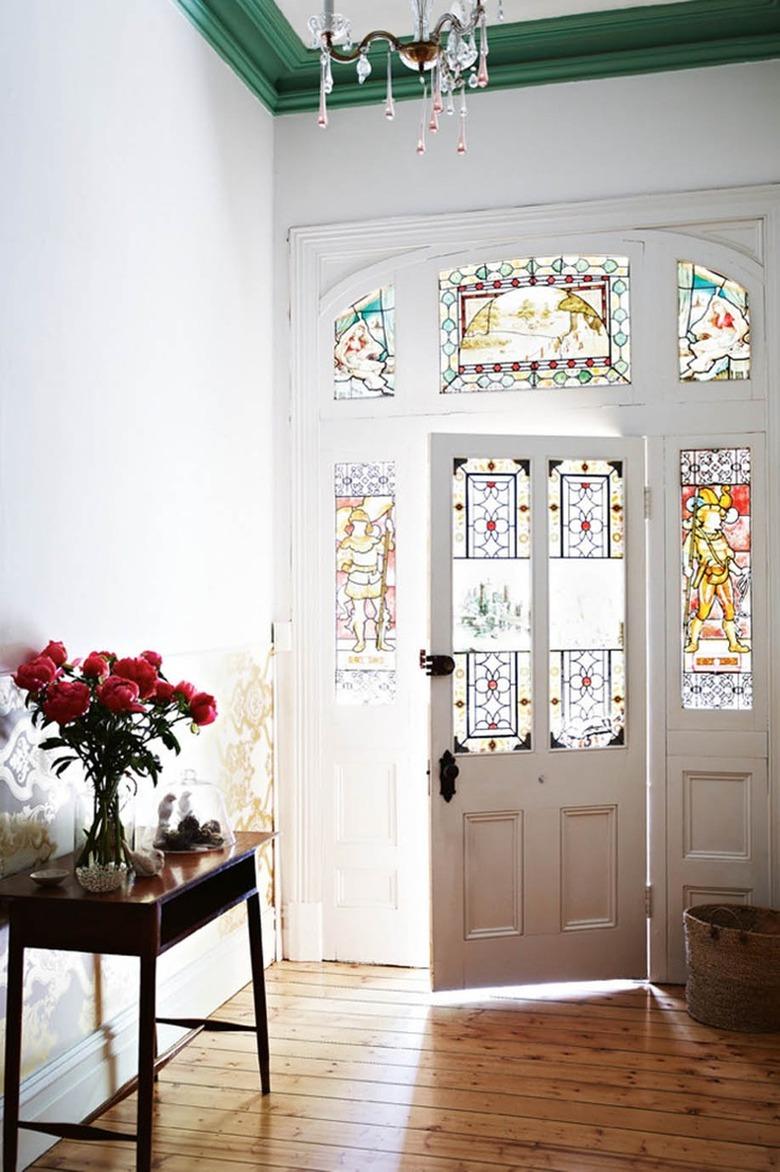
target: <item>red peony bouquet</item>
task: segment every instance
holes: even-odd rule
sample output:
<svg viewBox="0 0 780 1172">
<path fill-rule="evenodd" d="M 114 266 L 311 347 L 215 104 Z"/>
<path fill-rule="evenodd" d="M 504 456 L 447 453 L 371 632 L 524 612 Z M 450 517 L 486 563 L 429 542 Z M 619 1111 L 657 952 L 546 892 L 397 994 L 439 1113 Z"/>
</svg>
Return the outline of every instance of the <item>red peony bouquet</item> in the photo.
<svg viewBox="0 0 780 1172">
<path fill-rule="evenodd" d="M 81 761 L 94 794 L 94 818 L 76 855 L 76 870 L 95 867 L 117 871 L 124 868 L 124 833 L 119 815 L 120 787 L 124 779 L 147 777 L 156 785 L 162 765 L 154 747 L 157 743 L 178 754 L 181 749 L 173 728 L 184 721 L 194 732 L 216 720 L 217 709 L 214 697 L 184 680 L 172 685 L 162 672 L 162 656 L 147 650 L 136 657 L 118 657 L 113 652 L 93 651 L 83 660 L 70 660 L 62 642 L 49 642 L 45 649 L 20 666 L 13 678 L 18 687 L 27 692 L 26 702 L 36 726 L 58 725 L 58 733 L 43 740 L 40 748 L 58 751 L 53 767 L 58 777 L 75 760 Z"/>
</svg>

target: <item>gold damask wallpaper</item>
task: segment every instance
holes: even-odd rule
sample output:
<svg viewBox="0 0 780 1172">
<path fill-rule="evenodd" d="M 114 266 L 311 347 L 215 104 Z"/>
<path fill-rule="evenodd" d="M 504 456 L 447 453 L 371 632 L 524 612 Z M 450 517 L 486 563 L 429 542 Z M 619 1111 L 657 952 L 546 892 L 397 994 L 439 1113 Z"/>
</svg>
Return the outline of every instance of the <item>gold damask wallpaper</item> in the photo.
<svg viewBox="0 0 780 1172">
<path fill-rule="evenodd" d="M 183 769 L 193 769 L 199 777 L 216 783 L 222 790 L 235 830 L 271 829 L 274 825 L 273 656 L 271 648 L 254 648 L 173 656 L 164 663 L 165 674 L 172 680 L 191 679 L 218 699 L 219 718 L 197 736 L 182 735 L 182 755 L 176 759 L 163 751 L 164 779 L 178 780 Z M 15 685 L 8 675 L 0 677 L 0 874 L 9 874 L 73 850 L 73 786 L 67 777 L 59 781 L 52 774 Z M 136 998 L 137 964 L 125 958 L 31 951 L 26 954 L 23 1073 L 25 1077 L 107 1023 Z M 209 928 L 165 955 L 165 969 L 193 963 L 214 937 Z M 272 851 L 266 846 L 259 859 L 261 889 L 267 907 L 274 904 L 274 872 Z M 5 962 L 8 930 L 0 920 L 0 979 L 3 983 L 0 1010 L 0 1057 L 5 1026 Z M 244 931 L 244 911 L 239 907 L 211 926 L 220 938 L 233 931 Z"/>
</svg>

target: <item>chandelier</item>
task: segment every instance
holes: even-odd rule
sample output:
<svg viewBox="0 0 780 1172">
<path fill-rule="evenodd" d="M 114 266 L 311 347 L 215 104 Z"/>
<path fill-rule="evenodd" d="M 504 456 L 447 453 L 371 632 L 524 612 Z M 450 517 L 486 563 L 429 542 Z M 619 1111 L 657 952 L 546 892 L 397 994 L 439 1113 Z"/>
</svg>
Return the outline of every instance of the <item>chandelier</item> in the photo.
<svg viewBox="0 0 780 1172">
<path fill-rule="evenodd" d="M 380 30 L 369 31 L 357 44 L 353 44 L 350 20 L 334 11 L 333 0 L 325 0 L 324 13 L 309 20 L 312 48 L 320 51 L 320 95 L 318 123 L 323 129 L 328 125 L 327 98 L 333 88 L 332 62 L 356 63 L 358 83 L 362 85 L 373 71 L 367 52 L 374 43 L 384 41 L 387 45 L 385 116 L 391 121 L 395 115 L 392 75 L 392 59 L 394 51 L 406 67 L 418 73 L 421 86 L 422 107 L 417 145 L 418 156 L 426 151 L 426 131 L 435 134 L 439 129 L 439 117 L 444 112 L 453 116 L 458 101 L 460 126 L 457 147 L 457 154 L 466 154 L 466 88 L 485 88 L 488 83 L 487 57 L 488 53 L 487 16 L 485 0 L 454 0 L 435 24 L 431 25 L 432 0 L 411 0 L 413 20 L 412 40 L 402 41 L 391 32 Z M 503 20 L 502 0 L 498 0 L 498 19 Z"/>
</svg>

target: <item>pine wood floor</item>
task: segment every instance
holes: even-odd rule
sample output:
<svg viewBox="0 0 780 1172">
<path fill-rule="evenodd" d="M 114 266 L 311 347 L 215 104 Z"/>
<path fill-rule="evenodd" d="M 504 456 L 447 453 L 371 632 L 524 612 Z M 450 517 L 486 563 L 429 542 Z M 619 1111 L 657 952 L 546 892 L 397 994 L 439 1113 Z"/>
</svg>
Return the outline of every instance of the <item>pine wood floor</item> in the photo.
<svg viewBox="0 0 780 1172">
<path fill-rule="evenodd" d="M 168 1172 L 245 1172 L 253 1168 L 340 1172 L 488 1172 L 536 1169 L 560 1172 L 764 1171 L 780 1167 L 780 1035 L 745 1035 L 706 1028 L 687 1017 L 681 987 L 638 988 L 587 995 L 533 990 L 529 996 L 440 1004 L 427 991 L 427 974 L 412 970 L 331 964 L 281 963 L 266 973 L 271 1017 L 272 1094 L 261 1099 L 252 1035 L 202 1034 L 160 1073 L 155 1122 L 155 1167 Z M 39 1172 L 61 1169 L 97 1172 L 134 1169 L 133 1146 L 61 1142 L 33 1166 Z M 100 1124 L 122 1130 L 135 1122 L 135 1099 L 131 1096 L 102 1115 Z M 223 1011 L 251 1020 L 251 1001 L 245 989 Z"/>
</svg>

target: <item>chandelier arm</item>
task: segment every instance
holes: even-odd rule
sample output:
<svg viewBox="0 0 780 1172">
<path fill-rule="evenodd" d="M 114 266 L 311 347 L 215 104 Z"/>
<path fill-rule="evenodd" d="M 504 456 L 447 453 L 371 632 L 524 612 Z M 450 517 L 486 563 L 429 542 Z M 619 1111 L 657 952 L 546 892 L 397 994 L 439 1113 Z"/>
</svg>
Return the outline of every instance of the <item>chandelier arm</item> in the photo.
<svg viewBox="0 0 780 1172">
<path fill-rule="evenodd" d="M 444 12 L 436 24 L 430 35 L 432 41 L 438 42 L 443 32 L 448 29 L 454 29 L 461 34 L 471 32 L 476 29 L 479 19 L 485 11 L 484 4 L 479 2 L 472 15 L 472 21 L 465 25 L 460 20 L 453 12 Z"/>
<path fill-rule="evenodd" d="M 403 46 L 401 41 L 391 33 L 384 30 L 374 30 L 366 35 L 351 51 L 347 52 L 336 49 L 331 45 L 331 34 L 325 34 L 326 50 L 332 59 L 340 63 L 351 63 L 356 61 L 364 51 L 368 49 L 375 41 L 385 40 L 395 52 L 400 52 Z"/>
</svg>

